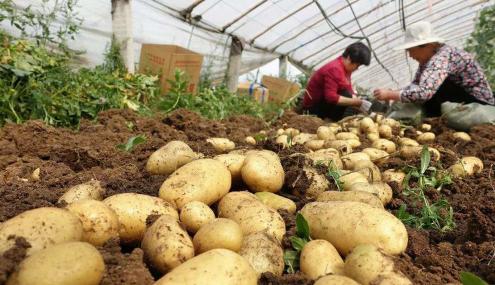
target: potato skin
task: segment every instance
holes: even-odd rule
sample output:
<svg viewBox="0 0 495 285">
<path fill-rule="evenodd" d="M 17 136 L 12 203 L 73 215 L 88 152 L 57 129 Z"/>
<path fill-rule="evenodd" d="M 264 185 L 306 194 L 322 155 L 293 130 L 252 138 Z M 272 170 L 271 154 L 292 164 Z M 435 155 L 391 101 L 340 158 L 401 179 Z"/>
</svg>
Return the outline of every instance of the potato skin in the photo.
<svg viewBox="0 0 495 285">
<path fill-rule="evenodd" d="M 117 238 L 119 235 L 119 222 L 117 214 L 109 207 L 100 201 L 92 200 L 82 200 L 71 204 L 66 207 L 69 211 L 78 216 L 82 223 L 83 227 L 83 233 L 82 240 L 97 246 L 101 246 L 107 241 L 112 238 Z"/>
<path fill-rule="evenodd" d="M 141 245 L 146 257 L 151 263 L 153 267 L 164 273 L 178 266 L 190 258 L 194 257 L 194 248 L 192 240 L 187 233 L 179 224 L 175 217 L 167 215 L 162 215 L 145 232 Z"/>
<path fill-rule="evenodd" d="M 393 196 L 393 192 L 391 188 L 387 183 L 381 182 L 375 182 L 373 183 L 355 183 L 350 186 L 346 191 L 358 191 L 367 192 L 371 193 L 375 195 L 379 198 L 383 205 L 387 205 L 391 201 Z"/>
<path fill-rule="evenodd" d="M 384 210 L 376 208 L 366 204 L 358 202 L 342 201 L 334 202 L 315 202 L 306 204 L 301 211 L 302 214 L 308 222 L 310 229 L 311 236 L 316 239 L 325 239 L 334 245 L 341 254 L 346 255 L 357 245 L 369 243 L 383 249 L 385 253 L 394 254 L 399 254 L 405 251 L 407 246 L 408 238 L 407 232 L 405 226 L 395 216 Z"/>
<path fill-rule="evenodd" d="M 58 202 L 60 203 L 64 202 L 68 204 L 81 200 L 90 199 L 98 200 L 102 200 L 102 196 L 105 191 L 102 187 L 99 181 L 95 180 L 91 180 L 91 181 L 84 183 L 76 185 L 70 188 L 59 198 Z"/>
<path fill-rule="evenodd" d="M 9 235 L 22 236 L 30 243 L 31 247 L 27 249 L 27 254 L 30 255 L 35 252 L 60 243 L 72 241 L 78 241 L 82 239 L 83 231 L 83 227 L 81 222 L 77 216 L 66 210 L 53 207 L 44 207 L 26 211 L 0 224 L 0 254 L 14 245 L 14 239 L 8 239 Z"/>
<path fill-rule="evenodd" d="M 179 218 L 178 214 L 173 205 L 159 198 L 142 194 L 130 193 L 120 193 L 106 198 L 103 202 L 113 210 L 117 214 L 119 221 L 119 234 L 121 242 L 128 244 L 136 243 L 142 240 L 146 227 L 146 220 L 149 215 L 171 215 L 177 219 Z"/>
<path fill-rule="evenodd" d="M 396 147 L 395 143 L 387 139 L 378 139 L 373 142 L 372 147 L 375 148 L 383 150 L 390 154 L 396 151 Z"/>
<path fill-rule="evenodd" d="M 449 171 L 451 172 L 454 177 L 464 177 L 472 175 L 476 173 L 480 173 L 483 169 L 483 163 L 479 158 L 472 156 L 465 156 L 467 157 L 463 157 L 460 161 L 449 167 Z"/>
<path fill-rule="evenodd" d="M 228 153 L 230 154 L 223 154 L 215 156 L 214 159 L 215 159 L 221 162 L 227 167 L 230 172 L 232 176 L 232 180 L 235 181 L 241 181 L 242 177 L 241 174 L 241 170 L 244 163 L 245 157 L 245 155 L 238 154 L 232 153 Z"/>
<path fill-rule="evenodd" d="M 183 166 L 170 175 L 164 182 L 160 188 L 159 193 L 159 197 L 166 201 L 173 203 L 180 209 L 189 202 L 194 201 L 200 201 L 208 205 L 210 205 L 224 196 L 230 189 L 232 180 L 231 173 L 222 162 L 212 159 L 200 159 L 191 162 Z"/>
<path fill-rule="evenodd" d="M 241 226 L 244 236 L 260 231 L 264 231 L 273 236 L 278 240 L 281 241 L 286 231 L 284 221 L 278 212 L 264 205 L 255 195 L 248 192 L 231 192 L 223 197 L 218 204 L 218 216 L 231 219 L 238 223 Z"/>
<path fill-rule="evenodd" d="M 170 141 L 164 146 L 160 148 L 156 151 L 152 153 L 148 160 L 146 165 L 146 169 L 150 174 L 159 175 L 167 175 L 173 172 L 177 169 L 186 164 L 192 161 L 198 157 L 196 153 L 185 143 L 181 141 Z"/>
<path fill-rule="evenodd" d="M 314 284 L 315 285 L 361 285 L 349 277 L 338 275 L 328 275 L 318 279 Z"/>
<path fill-rule="evenodd" d="M 235 252 L 239 252 L 242 243 L 243 237 L 242 229 L 235 221 L 224 218 L 218 218 L 202 226 L 194 236 L 193 242 L 196 253 L 202 253 L 215 248 L 223 248 L 231 250 Z"/>
<path fill-rule="evenodd" d="M 215 214 L 211 208 L 207 205 L 202 202 L 198 201 L 193 201 L 184 205 L 180 212 L 180 220 L 186 227 L 189 232 L 196 233 L 200 227 L 214 220 L 215 218 Z"/>
<path fill-rule="evenodd" d="M 322 276 L 330 274 L 335 274 L 342 275 L 344 268 L 344 261 L 332 244 L 325 240 L 318 239 L 309 241 L 302 249 L 300 257 L 300 270 L 311 279 L 314 280 Z"/>
<path fill-rule="evenodd" d="M 12 285 L 64 285 L 68 284 L 75 285 L 98 285 L 102 278 L 105 270 L 105 266 L 103 258 L 97 249 L 89 243 L 81 242 L 66 242 L 38 251 L 21 262 L 18 269 L 10 278 L 7 284 Z"/>
<path fill-rule="evenodd" d="M 295 213 L 296 209 L 296 204 L 291 200 L 282 196 L 269 192 L 256 192 L 255 194 L 260 201 L 267 206 L 275 210 L 283 209 L 288 211 L 290 213 Z"/>
<path fill-rule="evenodd" d="M 230 140 L 226 138 L 210 138 L 206 140 L 209 143 L 214 147 L 217 152 L 222 153 L 232 150 L 235 148 L 235 143 Z"/>
<path fill-rule="evenodd" d="M 241 170 L 242 178 L 251 191 L 258 192 L 277 192 L 282 188 L 285 177 L 285 173 L 280 161 L 280 160 L 276 154 L 270 151 L 258 151 L 254 152 L 248 152 Z"/>
<path fill-rule="evenodd" d="M 154 285 L 221 285 L 257 285 L 258 279 L 258 275 L 245 259 L 235 252 L 225 249 L 213 249 L 192 258 L 183 263 L 154 283 Z"/>
<path fill-rule="evenodd" d="M 279 242 L 270 235 L 263 231 L 247 235 L 244 239 L 239 254 L 244 257 L 256 272 L 260 274 L 264 272 L 270 272 L 278 276 L 282 275 L 284 267 L 283 251 Z"/>
<path fill-rule="evenodd" d="M 375 195 L 369 192 L 359 191 L 327 191 L 320 194 L 317 199 L 318 202 L 341 201 L 353 201 L 358 202 L 365 203 L 377 208 L 384 209 L 383 204 L 379 198 Z"/>
</svg>

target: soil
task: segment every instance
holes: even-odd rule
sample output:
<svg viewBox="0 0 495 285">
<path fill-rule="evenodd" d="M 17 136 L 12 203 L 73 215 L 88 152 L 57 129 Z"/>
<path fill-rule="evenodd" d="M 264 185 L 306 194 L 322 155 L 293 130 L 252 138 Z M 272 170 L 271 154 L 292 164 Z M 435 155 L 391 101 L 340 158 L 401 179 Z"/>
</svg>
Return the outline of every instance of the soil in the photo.
<svg viewBox="0 0 495 285">
<path fill-rule="evenodd" d="M 69 187 L 92 179 L 99 179 L 106 190 L 105 197 L 118 193 L 133 192 L 156 196 L 166 176 L 150 176 L 144 169 L 146 161 L 151 153 L 171 140 L 183 140 L 195 150 L 211 157 L 217 153 L 205 140 L 209 137 L 228 137 L 236 143 L 237 148 L 253 148 L 244 142 L 245 137 L 266 130 L 271 134 L 279 127 L 293 127 L 305 132 L 315 133 L 318 126 L 323 123 L 320 119 L 288 112 L 278 121 L 270 127 L 260 120 L 246 116 L 239 116 L 220 121 L 209 120 L 187 110 L 178 110 L 167 116 L 141 117 L 131 111 L 121 110 L 112 110 L 101 113 L 96 121 L 84 121 L 78 130 L 50 127 L 39 121 L 30 121 L 20 125 L 8 124 L 0 129 L 0 223 L 25 211 L 40 207 L 57 206 L 57 200 Z M 495 172 L 495 126 L 480 126 L 469 131 L 473 141 L 465 143 L 452 140 L 452 131 L 438 119 L 430 121 L 437 136 L 434 146 L 442 152 L 442 162 L 437 167 L 447 167 L 464 155 L 472 155 L 482 158 L 485 168 L 481 173 L 469 178 L 458 180 L 442 189 L 441 195 L 446 197 L 453 209 L 456 226 L 453 231 L 443 233 L 439 231 L 408 228 L 409 244 L 406 252 L 396 258 L 396 266 L 416 284 L 432 285 L 458 282 L 460 271 L 471 271 L 484 279 L 490 284 L 495 284 Z M 105 260 L 106 272 L 101 284 L 151 284 L 159 277 L 148 268 L 140 248 L 121 248 L 115 239 L 99 249 Z M 308 201 L 295 195 L 303 191 L 301 186 L 310 182 L 301 172 L 302 161 L 296 153 L 304 152 L 302 146 L 284 150 L 269 141 L 257 146 L 276 151 L 281 158 L 286 174 L 286 182 L 281 194 L 295 201 L 299 209 Z M 18 238 L 14 247 L 0 257 L 0 284 L 4 283 L 8 276 L 24 258 L 26 249 L 30 245 L 24 240 Z M 313 284 L 301 272 L 280 277 L 269 274 L 263 274 L 259 284 Z M 415 204 L 403 194 L 398 185 L 392 185 L 395 198 L 388 208 L 393 212 L 405 201 L 414 210 Z M 147 140 L 129 152 L 120 151 L 115 145 L 126 143 L 129 137 L 143 134 Z M 284 212 L 282 216 L 286 222 L 287 234 L 283 242 L 285 248 L 291 247 L 288 237 L 295 232 L 295 215 Z M 418 161 L 404 161 L 398 158 L 392 158 L 380 169 L 399 168 L 406 164 L 417 165 Z M 32 178 L 32 172 L 40 168 L 40 179 Z M 426 194 L 434 201 L 441 196 L 434 192 Z M 369 145 L 369 141 L 363 140 L 363 147 Z M 236 190 L 246 189 L 241 185 L 237 185 Z"/>
</svg>

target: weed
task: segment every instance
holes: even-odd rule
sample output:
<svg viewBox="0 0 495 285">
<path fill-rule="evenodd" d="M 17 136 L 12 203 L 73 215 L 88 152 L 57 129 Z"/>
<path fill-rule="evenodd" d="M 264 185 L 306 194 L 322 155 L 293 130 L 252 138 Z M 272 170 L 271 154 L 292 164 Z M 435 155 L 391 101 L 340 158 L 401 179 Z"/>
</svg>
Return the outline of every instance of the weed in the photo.
<svg viewBox="0 0 495 285">
<path fill-rule="evenodd" d="M 487 283 L 479 277 L 474 274 L 469 272 L 464 271 L 460 273 L 460 278 L 463 285 L 488 285 L 488 283 Z"/>
<path fill-rule="evenodd" d="M 126 152 L 129 152 L 133 150 L 136 146 L 145 142 L 146 141 L 146 137 L 143 135 L 137 135 L 139 136 L 134 136 L 128 139 L 127 143 L 125 144 L 118 144 L 116 147 Z"/>
<path fill-rule="evenodd" d="M 296 216 L 296 235 L 289 238 L 291 242 L 293 250 L 286 250 L 284 253 L 284 260 L 286 267 L 286 272 L 291 273 L 295 273 L 299 266 L 299 261 L 300 253 L 305 245 L 307 243 L 311 240 L 309 226 L 302 214 L 298 213 Z"/>
</svg>

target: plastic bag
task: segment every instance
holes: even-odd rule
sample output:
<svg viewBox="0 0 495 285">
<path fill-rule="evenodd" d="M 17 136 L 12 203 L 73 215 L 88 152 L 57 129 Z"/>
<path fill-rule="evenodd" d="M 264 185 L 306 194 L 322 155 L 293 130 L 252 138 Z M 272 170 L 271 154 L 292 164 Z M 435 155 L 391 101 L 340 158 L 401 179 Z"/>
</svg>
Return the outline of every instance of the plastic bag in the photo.
<svg viewBox="0 0 495 285">
<path fill-rule="evenodd" d="M 421 104 L 396 102 L 392 105 L 391 112 L 385 116 L 387 117 L 413 124 L 419 124 L 423 119 L 425 114 Z"/>
<path fill-rule="evenodd" d="M 468 131 L 473 126 L 483 124 L 495 124 L 495 106 L 488 105 L 484 105 L 477 103 L 473 103 L 467 104 L 448 102 L 444 102 L 441 106 L 442 117 L 446 119 L 448 126 L 457 130 Z"/>
</svg>

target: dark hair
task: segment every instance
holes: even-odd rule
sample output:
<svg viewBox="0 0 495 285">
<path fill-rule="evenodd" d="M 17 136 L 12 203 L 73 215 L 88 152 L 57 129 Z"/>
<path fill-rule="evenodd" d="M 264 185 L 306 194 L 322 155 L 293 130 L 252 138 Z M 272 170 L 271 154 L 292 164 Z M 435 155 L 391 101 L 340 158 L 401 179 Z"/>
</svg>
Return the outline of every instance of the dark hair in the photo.
<svg viewBox="0 0 495 285">
<path fill-rule="evenodd" d="M 369 48 L 364 44 L 360 42 L 356 42 L 346 47 L 345 52 L 341 55 L 344 57 L 348 57 L 350 58 L 352 63 L 363 64 L 367 66 L 370 64 L 371 58 L 371 53 Z"/>
</svg>

